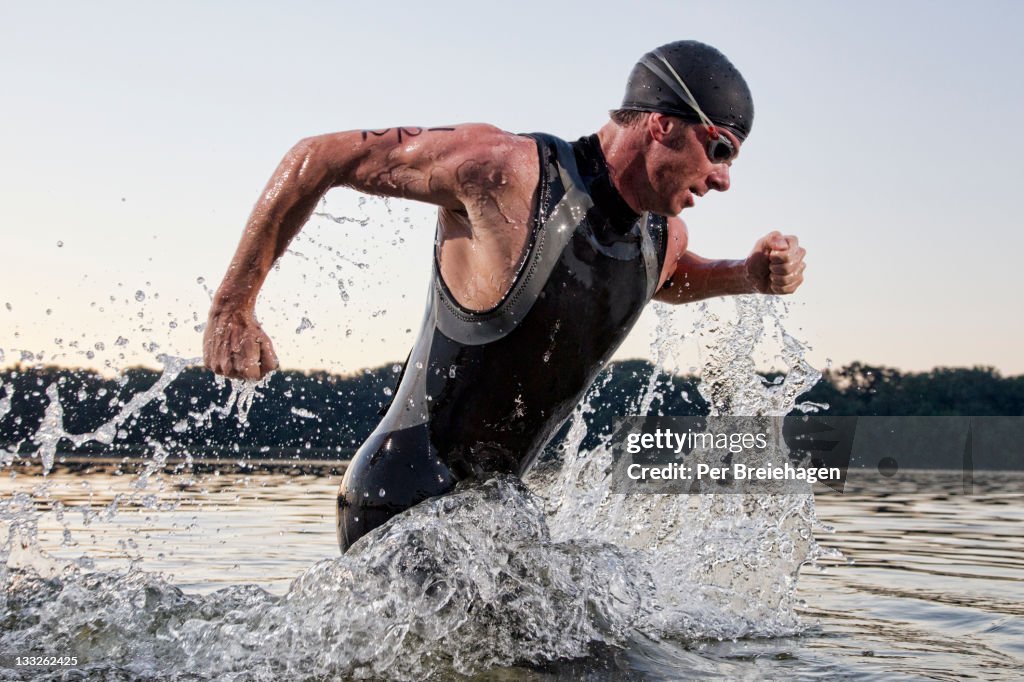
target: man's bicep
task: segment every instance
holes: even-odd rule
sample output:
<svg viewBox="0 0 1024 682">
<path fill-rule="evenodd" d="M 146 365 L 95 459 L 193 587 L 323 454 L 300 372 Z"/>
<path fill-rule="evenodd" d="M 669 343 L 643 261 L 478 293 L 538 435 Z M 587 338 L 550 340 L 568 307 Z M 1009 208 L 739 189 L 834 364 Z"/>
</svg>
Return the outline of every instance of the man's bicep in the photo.
<svg viewBox="0 0 1024 682">
<path fill-rule="evenodd" d="M 665 258 L 659 281 L 659 293 L 669 284 L 675 274 L 681 260 L 684 256 L 688 247 L 688 230 L 686 224 L 677 216 L 670 216 L 667 221 L 667 241 L 665 253 Z M 657 294 L 656 298 L 661 299 Z"/>
<path fill-rule="evenodd" d="M 312 139 L 312 143 L 320 146 L 331 167 L 332 186 L 346 186 L 369 194 L 422 201 L 455 210 L 463 208 L 467 196 L 480 181 L 480 176 L 492 171 L 488 167 L 492 158 L 496 159 L 491 148 L 504 133 L 495 128 L 478 124 L 427 128 L 409 127 L 344 132 Z"/>
</svg>

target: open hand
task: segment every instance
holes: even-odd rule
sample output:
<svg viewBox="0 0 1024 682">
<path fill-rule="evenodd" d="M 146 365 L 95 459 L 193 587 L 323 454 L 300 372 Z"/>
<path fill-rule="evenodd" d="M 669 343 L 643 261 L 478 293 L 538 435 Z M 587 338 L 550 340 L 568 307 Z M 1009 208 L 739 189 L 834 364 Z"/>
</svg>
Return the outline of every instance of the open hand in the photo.
<svg viewBox="0 0 1024 682">
<path fill-rule="evenodd" d="M 254 380 L 259 379 L 280 366 L 270 339 L 257 322 L 252 312 L 243 310 L 223 311 L 211 310 L 204 336 L 204 365 L 216 373 L 231 378 Z"/>
<path fill-rule="evenodd" d="M 748 276 L 757 292 L 767 294 L 791 294 L 802 284 L 805 267 L 804 258 L 806 251 L 799 244 L 796 236 L 780 234 L 777 230 L 759 240 L 746 260 L 746 265 Z"/>
</svg>

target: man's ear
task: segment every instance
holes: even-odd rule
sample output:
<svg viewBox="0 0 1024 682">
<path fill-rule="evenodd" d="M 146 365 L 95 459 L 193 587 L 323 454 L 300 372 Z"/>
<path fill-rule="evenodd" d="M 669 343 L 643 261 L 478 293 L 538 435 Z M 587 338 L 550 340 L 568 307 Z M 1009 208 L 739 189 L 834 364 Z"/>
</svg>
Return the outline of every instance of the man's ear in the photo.
<svg viewBox="0 0 1024 682">
<path fill-rule="evenodd" d="M 648 116 L 647 121 L 648 132 L 654 141 L 671 146 L 672 146 L 673 138 L 677 138 L 683 124 L 679 120 L 671 116 L 657 112 L 653 112 Z"/>
</svg>

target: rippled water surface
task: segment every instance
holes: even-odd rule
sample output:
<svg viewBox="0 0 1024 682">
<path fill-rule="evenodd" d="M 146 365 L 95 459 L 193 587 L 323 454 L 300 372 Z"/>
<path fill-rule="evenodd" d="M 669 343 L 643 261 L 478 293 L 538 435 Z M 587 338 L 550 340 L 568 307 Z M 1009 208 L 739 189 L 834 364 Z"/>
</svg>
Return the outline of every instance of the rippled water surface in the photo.
<svg viewBox="0 0 1024 682">
<path fill-rule="evenodd" d="M 27 679 L 204 680 L 249 681 L 361 679 L 627 679 L 1018 678 L 1022 663 L 1021 474 L 975 473 L 970 497 L 961 474 L 853 470 L 846 495 L 768 486 L 759 494 L 617 495 L 612 448 L 602 438 L 588 439 L 587 417 L 606 384 L 599 378 L 542 467 L 523 482 L 511 476 L 461 483 L 451 494 L 423 502 L 368 534 L 339 556 L 335 545 L 334 508 L 342 462 L 269 465 L 261 460 L 192 461 L 202 454 L 154 435 L 136 460 L 71 461 L 63 447 L 95 442 L 109 445 L 122 438 L 122 426 L 148 404 L 165 400 L 163 391 L 190 361 L 166 356 L 158 384 L 127 399 L 107 422 L 71 433 L 57 384 L 37 387 L 45 412 L 30 440 L 3 452 L 0 506 L 0 676 Z M 704 349 L 699 392 L 715 415 L 785 416 L 821 375 L 804 360 L 805 347 L 782 328 L 783 306 L 774 298 L 738 297 L 735 319 L 701 308 L 692 333 Z M 679 334 L 673 316 L 661 310 L 651 351 L 658 367 L 630 410 L 655 415 L 660 375 L 671 371 Z M 227 401 L 191 409 L 172 432 L 201 431 L 214 413 L 245 420 L 261 386 L 233 382 Z M 11 667 L 11 656 L 77 656 L 76 665 L 62 670 Z M 758 374 L 754 358 L 767 344 L 788 370 L 771 383 Z M 762 463 L 788 455 L 777 438 L 765 452 L 737 454 L 732 462 Z M 170 452 L 184 452 L 185 461 L 169 461 Z"/>
<path fill-rule="evenodd" d="M 290 620 L 305 618 L 324 621 L 323 648 L 346 626 L 369 627 L 362 614 L 335 612 L 359 604 L 358 595 L 337 597 L 326 587 L 358 577 L 365 582 L 396 560 L 414 577 L 408 585 L 362 592 L 369 600 L 396 593 L 400 600 L 379 608 L 401 611 L 405 596 L 437 611 L 414 628 L 440 624 L 452 633 L 421 632 L 420 637 L 463 647 L 458 637 L 472 637 L 480 650 L 522 647 L 526 652 L 562 647 L 568 655 L 542 664 L 490 667 L 483 658 L 463 651 L 464 670 L 534 679 L 841 678 L 1019 679 L 1024 665 L 1024 552 L 1021 548 L 1024 474 L 977 471 L 972 495 L 964 495 L 959 472 L 903 472 L 892 478 L 852 476 L 847 494 L 816 494 L 817 518 L 835 530 L 817 529 L 817 542 L 844 555 L 802 568 L 796 595 L 800 623 L 784 636 L 751 636 L 692 625 L 674 629 L 637 624 L 647 598 L 649 575 L 631 574 L 640 564 L 623 549 L 549 537 L 532 494 L 511 484 L 481 494 L 486 506 L 469 501 L 443 513 L 473 513 L 497 540 L 484 567 L 443 557 L 474 550 L 446 537 L 443 550 L 432 544 L 428 520 L 375 540 L 386 548 L 366 559 L 369 569 L 322 559 L 337 557 L 333 520 L 334 491 L 341 477 L 328 464 L 309 473 L 203 473 L 140 496 L 134 478 L 100 467 L 88 474 L 57 468 L 40 491 L 41 477 L 24 473 L 2 479 L 0 495 L 36 509 L 40 552 L 13 549 L 5 599 L 8 620 L 55 617 L 76 622 L 74 632 L 52 632 L 48 641 L 34 641 L 33 654 L 103 653 L 82 670 L 125 678 L 157 676 L 153 663 L 189 651 L 188 674 L 202 678 L 204 661 L 214 670 L 228 656 L 249 656 L 245 641 L 261 628 L 287 633 Z M 544 623 L 525 623 L 531 610 L 556 605 L 560 613 L 536 613 L 563 629 L 597 628 L 559 642 L 529 641 L 545 636 Z M 391 664 L 398 675 L 457 677 L 460 662 L 442 661 L 430 666 Z M 379 668 L 320 661 L 309 666 L 321 677 L 379 675 Z M 253 671 L 228 671 L 236 680 L 263 674 L 303 677 L 302 657 L 279 671 L 262 659 Z M 449 598 L 449 589 L 480 595 L 477 603 L 489 603 L 491 588 L 507 611 L 472 615 L 473 602 Z M 685 617 L 719 619 L 739 629 L 741 611 L 684 608 Z M 681 570 L 678 598 L 714 599 Z M 411 647 L 405 630 L 398 655 L 440 658 L 436 646 Z M 463 574 L 445 582 L 414 561 L 418 556 Z M 347 634 L 344 643 L 359 655 L 387 656 L 369 643 Z M 88 557 L 82 575 L 102 575 L 100 582 L 69 576 L 63 562 Z M 117 511 L 108 518 L 84 516 L 76 510 L 113 504 Z M 89 603 L 88 591 L 122 596 L 126 604 Z M 434 549 L 420 554 L 387 545 L 412 539 Z M 385 650 L 395 632 L 369 629 Z M 314 640 L 319 636 L 307 621 L 294 631 Z M 503 542 L 522 554 L 501 559 Z M 498 578 L 471 575 L 474 570 L 500 571 Z M 522 523 L 485 515 L 492 508 Z M 744 556 L 722 561 L 735 572 Z M 574 582 L 589 594 L 565 595 Z M 545 514 L 557 537 L 556 510 Z M 124 614 L 134 609 L 144 614 L 135 622 Z M 641 497 L 629 497 L 625 504 L 650 504 Z M 30 677 L 27 672 L 8 669 L 3 674 Z M 478 542 L 468 531 L 459 540 Z M 522 584 L 508 588 L 509 575 Z"/>
</svg>

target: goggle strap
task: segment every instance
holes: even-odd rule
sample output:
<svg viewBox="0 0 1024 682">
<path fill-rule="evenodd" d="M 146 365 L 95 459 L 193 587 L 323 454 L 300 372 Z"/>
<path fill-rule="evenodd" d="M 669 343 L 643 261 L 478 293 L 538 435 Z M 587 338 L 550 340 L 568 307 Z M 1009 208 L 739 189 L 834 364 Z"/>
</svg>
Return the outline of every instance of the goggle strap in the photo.
<svg viewBox="0 0 1024 682">
<path fill-rule="evenodd" d="M 683 80 L 668 61 L 659 53 L 655 51 L 654 55 L 664 64 L 675 79 L 676 83 L 656 64 L 647 58 L 643 59 L 641 63 L 648 68 L 657 76 L 679 97 L 692 107 L 704 125 L 708 127 L 709 131 L 713 137 L 717 138 L 718 132 L 714 125 L 697 104 L 696 100 Z"/>
</svg>

